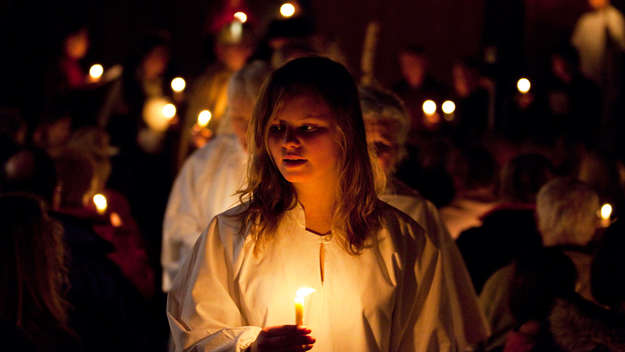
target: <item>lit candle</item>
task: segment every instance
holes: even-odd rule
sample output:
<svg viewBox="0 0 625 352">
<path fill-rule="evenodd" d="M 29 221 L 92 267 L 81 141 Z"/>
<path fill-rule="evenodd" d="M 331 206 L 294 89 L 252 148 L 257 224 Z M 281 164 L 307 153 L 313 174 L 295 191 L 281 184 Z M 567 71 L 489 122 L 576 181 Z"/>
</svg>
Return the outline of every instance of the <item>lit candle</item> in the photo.
<svg viewBox="0 0 625 352">
<path fill-rule="evenodd" d="M 316 291 L 314 289 L 307 287 L 302 287 L 296 291 L 296 295 L 294 300 L 295 304 L 295 320 L 297 326 L 303 325 L 304 305 L 304 301 L 305 297 Z"/>
<path fill-rule="evenodd" d="M 280 8 L 280 12 L 281 16 L 285 18 L 289 18 L 293 16 L 295 14 L 296 10 L 295 6 L 291 3 L 287 2 L 283 4 L 282 4 Z"/>
<path fill-rule="evenodd" d="M 611 222 L 611 215 L 613 210 L 611 205 L 609 203 L 605 203 L 601 208 L 600 210 L 601 226 L 602 227 L 606 228 L 610 226 Z"/>
<path fill-rule="evenodd" d="M 238 12 L 234 13 L 233 17 L 242 23 L 244 23 L 247 21 L 247 17 L 246 13 L 241 11 L 236 11 Z"/>
<path fill-rule="evenodd" d="M 456 107 L 455 103 L 451 100 L 447 100 L 443 102 L 442 107 L 442 111 L 443 111 L 445 115 L 444 116 L 445 120 L 450 121 L 451 121 L 455 118 L 454 114 Z"/>
<path fill-rule="evenodd" d="M 176 114 L 176 109 L 175 105 L 171 104 L 172 103 L 168 103 L 163 106 L 162 111 L 163 117 L 168 120 L 171 120 Z"/>
<path fill-rule="evenodd" d="M 99 193 L 93 196 L 93 201 L 96 207 L 96 209 L 99 214 L 103 214 L 106 212 L 108 205 L 107 199 L 106 198 L 103 194 Z"/>
<path fill-rule="evenodd" d="M 207 127 L 212 117 L 211 111 L 207 110 L 203 110 L 199 112 L 197 119 L 197 125 L 202 128 L 203 128 Z"/>
<path fill-rule="evenodd" d="M 423 111 L 426 115 L 432 115 L 436 112 L 437 108 L 436 103 L 432 100 L 427 100 L 423 103 L 422 107 Z"/>
<path fill-rule="evenodd" d="M 181 77 L 175 77 L 171 82 L 171 86 L 172 90 L 176 93 L 180 93 L 185 89 L 186 85 L 186 84 L 185 80 Z"/>
<path fill-rule="evenodd" d="M 89 77 L 92 82 L 96 82 L 99 81 L 103 74 L 104 70 L 102 65 L 100 64 L 95 64 L 90 67 L 89 72 Z"/>
<path fill-rule="evenodd" d="M 529 92 L 531 88 L 531 84 L 529 80 L 526 78 L 520 78 L 517 83 L 517 87 L 518 91 L 522 94 L 525 94 Z"/>
</svg>

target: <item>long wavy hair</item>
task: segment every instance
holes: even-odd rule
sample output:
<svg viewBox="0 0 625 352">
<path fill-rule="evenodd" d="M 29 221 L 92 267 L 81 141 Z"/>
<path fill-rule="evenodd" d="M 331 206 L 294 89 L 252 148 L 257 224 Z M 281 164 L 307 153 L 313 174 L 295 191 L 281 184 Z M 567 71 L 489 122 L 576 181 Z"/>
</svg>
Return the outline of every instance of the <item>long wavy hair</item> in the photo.
<svg viewBox="0 0 625 352">
<path fill-rule="evenodd" d="M 64 249 L 62 238 L 63 230 L 60 224 L 48 217 L 43 202 L 33 196 L 17 193 L 12 193 L 0 196 L 0 223 L 3 227 L 0 237 L 0 318 L 5 321 L 14 322 L 16 326 L 24 330 L 31 337 L 54 334 L 54 331 L 64 331 L 71 334 L 72 330 L 68 326 L 67 310 L 69 305 L 62 295 L 67 283 L 67 272 Z"/>
<path fill-rule="evenodd" d="M 347 251 L 352 254 L 359 254 L 380 227 L 380 219 L 377 209 L 377 192 L 384 188 L 384 174 L 375 167 L 366 143 L 365 130 L 357 89 L 348 71 L 341 65 L 329 59 L 320 57 L 305 57 L 291 61 L 272 73 L 263 86 L 252 117 L 248 131 L 250 158 L 248 173 L 248 184 L 239 193 L 241 202 L 247 202 L 248 206 L 240 215 L 243 222 L 242 232 L 249 228 L 256 241 L 256 253 L 273 237 L 284 214 L 297 205 L 297 195 L 292 184 L 285 180 L 272 159 L 267 142 L 270 123 L 278 107 L 299 95 L 311 94 L 323 100 L 335 114 L 340 154 L 338 162 L 339 178 L 333 217 L 332 233 L 338 237 Z"/>
</svg>

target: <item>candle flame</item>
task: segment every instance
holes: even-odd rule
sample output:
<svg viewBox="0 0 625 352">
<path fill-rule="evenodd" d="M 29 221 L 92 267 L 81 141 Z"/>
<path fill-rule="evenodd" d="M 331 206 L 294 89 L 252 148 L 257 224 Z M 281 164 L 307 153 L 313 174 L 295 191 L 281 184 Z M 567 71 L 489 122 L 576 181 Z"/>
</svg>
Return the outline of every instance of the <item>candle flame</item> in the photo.
<svg viewBox="0 0 625 352">
<path fill-rule="evenodd" d="M 294 5 L 288 2 L 285 3 L 280 6 L 280 13 L 283 17 L 287 18 L 292 17 L 295 13 L 296 10 Z"/>
<path fill-rule="evenodd" d="M 107 211 L 108 203 L 106 198 L 103 194 L 99 193 L 93 196 L 93 201 L 95 205 L 98 212 L 98 213 L 102 214 Z"/>
<path fill-rule="evenodd" d="M 181 77 L 175 77 L 171 82 L 171 87 L 174 92 L 178 93 L 182 92 L 185 88 L 186 87 L 186 83 L 184 79 Z"/>
<path fill-rule="evenodd" d="M 529 92 L 531 88 L 531 84 L 529 80 L 526 78 L 522 78 L 518 80 L 517 84 L 517 88 L 520 93 L 525 94 Z"/>
<path fill-rule="evenodd" d="M 90 77 L 94 80 L 98 80 L 103 74 L 104 70 L 102 65 L 100 64 L 95 64 L 90 67 L 89 72 Z"/>
<path fill-rule="evenodd" d="M 209 123 L 212 117 L 211 111 L 207 110 L 203 110 L 198 114 L 197 123 L 199 127 L 205 128 Z"/>
<path fill-rule="evenodd" d="M 445 114 L 451 114 L 455 112 L 456 106 L 454 102 L 450 100 L 445 100 L 442 105 L 442 109 Z"/>
<path fill-rule="evenodd" d="M 241 11 L 238 11 L 233 15 L 235 19 L 239 20 L 241 23 L 245 23 L 247 21 L 247 17 L 246 13 Z"/>
<path fill-rule="evenodd" d="M 304 298 L 314 292 L 315 292 L 315 289 L 308 287 L 301 287 L 303 288 L 299 288 L 296 292 L 295 301 L 297 303 L 303 303 Z"/>
<path fill-rule="evenodd" d="M 436 111 L 437 107 L 435 102 L 432 100 L 427 100 L 423 103 L 422 107 L 423 111 L 426 115 L 433 115 Z"/>
<path fill-rule="evenodd" d="M 600 212 L 601 218 L 606 220 L 610 218 L 611 215 L 613 210 L 611 205 L 609 203 L 605 203 L 601 208 Z"/>
<path fill-rule="evenodd" d="M 165 105 L 164 105 L 162 109 L 162 113 L 165 118 L 168 119 L 172 119 L 176 114 L 176 109 L 175 105 L 169 103 Z"/>
</svg>

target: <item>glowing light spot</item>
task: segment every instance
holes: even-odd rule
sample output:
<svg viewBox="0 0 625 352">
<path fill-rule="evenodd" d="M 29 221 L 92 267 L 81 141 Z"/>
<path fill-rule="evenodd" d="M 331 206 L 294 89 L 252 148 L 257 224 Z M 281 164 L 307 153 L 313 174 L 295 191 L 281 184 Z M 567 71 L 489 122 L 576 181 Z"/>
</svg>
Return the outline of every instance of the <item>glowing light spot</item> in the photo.
<svg viewBox="0 0 625 352">
<path fill-rule="evenodd" d="M 314 292 L 315 292 L 315 289 L 308 287 L 304 287 L 300 288 L 296 291 L 295 302 L 299 303 L 303 303 L 305 297 L 309 295 Z"/>
<path fill-rule="evenodd" d="M 280 13 L 283 17 L 288 18 L 292 17 L 295 13 L 296 10 L 294 5 L 288 2 L 285 3 L 280 6 Z"/>
<path fill-rule="evenodd" d="M 122 220 L 118 213 L 114 212 L 113 211 L 110 215 L 110 220 L 111 224 L 115 227 L 121 227 L 123 224 Z"/>
<path fill-rule="evenodd" d="M 93 196 L 93 201 L 96 207 L 97 213 L 101 214 L 105 213 L 108 207 L 108 202 L 106 198 L 103 194 L 98 193 Z"/>
<path fill-rule="evenodd" d="M 173 91 L 178 93 L 182 92 L 185 88 L 186 87 L 186 83 L 184 79 L 181 77 L 175 77 L 171 82 L 171 87 Z"/>
<path fill-rule="evenodd" d="M 611 205 L 607 203 L 601 207 L 600 214 L 601 218 L 605 220 L 610 219 L 613 209 Z"/>
<path fill-rule="evenodd" d="M 436 112 L 437 108 L 436 103 L 432 100 L 427 100 L 423 103 L 422 107 L 423 111 L 426 115 L 432 115 Z"/>
<path fill-rule="evenodd" d="M 235 13 L 234 13 L 233 17 L 242 23 L 244 23 L 247 21 L 247 17 L 246 13 L 242 12 L 243 11 L 239 11 Z"/>
<path fill-rule="evenodd" d="M 456 106 L 454 102 L 450 100 L 445 100 L 442 105 L 442 109 L 445 114 L 451 114 L 455 112 Z"/>
<path fill-rule="evenodd" d="M 200 111 L 197 118 L 197 122 L 198 126 L 203 127 L 201 128 L 207 127 L 212 117 L 212 113 L 208 110 L 203 110 L 201 111 Z"/>
<path fill-rule="evenodd" d="M 95 64 L 91 66 L 89 70 L 89 75 L 91 79 L 96 80 L 100 79 L 103 74 L 104 70 L 102 65 L 100 64 Z"/>
<path fill-rule="evenodd" d="M 531 88 L 531 84 L 529 80 L 526 78 L 522 78 L 518 80 L 517 84 L 517 88 L 520 93 L 525 94 L 529 92 Z"/>
<path fill-rule="evenodd" d="M 167 119 L 172 119 L 176 114 L 176 108 L 174 104 L 168 103 L 162 108 L 162 112 L 163 116 Z"/>
</svg>

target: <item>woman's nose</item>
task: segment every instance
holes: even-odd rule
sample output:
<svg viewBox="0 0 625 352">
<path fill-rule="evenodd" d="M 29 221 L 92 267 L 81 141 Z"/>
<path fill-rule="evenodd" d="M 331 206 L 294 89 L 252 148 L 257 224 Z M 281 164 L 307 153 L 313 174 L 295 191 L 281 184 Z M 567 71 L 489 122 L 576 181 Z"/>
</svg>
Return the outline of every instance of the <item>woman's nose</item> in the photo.
<svg viewBox="0 0 625 352">
<path fill-rule="evenodd" d="M 286 127 L 285 130 L 284 134 L 283 141 L 284 146 L 290 146 L 299 145 L 299 140 L 297 136 L 295 128 L 290 127 Z"/>
</svg>

